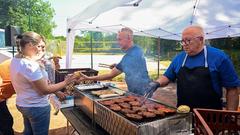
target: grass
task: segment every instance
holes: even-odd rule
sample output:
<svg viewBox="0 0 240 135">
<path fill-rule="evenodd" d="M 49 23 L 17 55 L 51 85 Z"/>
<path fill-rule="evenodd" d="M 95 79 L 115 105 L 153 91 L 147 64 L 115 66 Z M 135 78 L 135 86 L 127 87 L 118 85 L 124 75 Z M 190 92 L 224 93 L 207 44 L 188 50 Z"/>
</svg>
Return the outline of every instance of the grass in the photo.
<svg viewBox="0 0 240 135">
<path fill-rule="evenodd" d="M 100 52 L 102 53 L 98 52 L 93 52 L 93 55 L 125 55 L 122 53 L 112 53 Z M 89 55 L 92 53 L 88 52 L 74 52 L 74 54 L 79 55 Z"/>
<path fill-rule="evenodd" d="M 123 82 L 125 77 L 124 73 L 121 74 L 116 77 L 112 79 L 112 81 Z M 151 79 L 156 80 L 158 78 L 157 75 L 157 71 L 150 71 L 148 72 Z M 99 70 L 99 75 L 105 74 L 110 72 L 110 70 Z M 164 70 L 160 70 L 160 76 L 166 71 Z"/>
</svg>

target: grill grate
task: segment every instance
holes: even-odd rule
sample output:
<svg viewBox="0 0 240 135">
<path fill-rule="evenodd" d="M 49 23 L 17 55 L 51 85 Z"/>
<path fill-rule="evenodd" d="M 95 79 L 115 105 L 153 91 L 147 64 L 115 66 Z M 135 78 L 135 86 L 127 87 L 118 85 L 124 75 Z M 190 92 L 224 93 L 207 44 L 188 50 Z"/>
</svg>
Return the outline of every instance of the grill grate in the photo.
<svg viewBox="0 0 240 135">
<path fill-rule="evenodd" d="M 154 122 L 155 121 L 169 118 L 175 115 L 176 114 L 171 114 L 167 115 L 164 117 L 157 117 L 159 116 L 152 118 L 146 118 L 140 121 L 136 121 L 128 119 L 124 114 L 120 112 L 116 112 L 105 106 L 100 103 L 99 102 L 100 101 L 97 101 L 98 103 L 97 104 L 102 107 L 98 109 L 102 109 L 110 111 L 112 113 L 116 113 L 118 116 L 128 120 L 128 121 L 137 126 L 139 126 L 150 123 L 150 122 Z M 101 101 L 108 100 L 110 99 L 103 99 L 105 100 L 99 100 Z"/>
<path fill-rule="evenodd" d="M 130 135 L 141 135 L 145 134 L 154 135 L 176 134 L 177 130 L 181 130 L 184 129 L 188 130 L 190 129 L 189 125 L 191 125 L 190 122 L 191 119 L 190 114 L 183 115 L 175 114 L 169 115 L 163 118 L 159 117 L 154 118 L 150 119 L 145 119 L 142 121 L 136 121 L 127 119 L 126 116 L 119 112 L 115 112 L 113 111 L 109 108 L 99 103 L 99 101 L 101 101 L 119 98 L 121 97 L 115 97 L 104 99 L 99 98 L 99 97 L 92 94 L 91 95 L 91 91 L 85 91 L 75 90 L 81 93 L 81 98 L 88 99 L 88 102 L 92 102 L 91 103 L 93 110 L 93 111 L 89 113 L 93 114 L 92 120 L 94 121 L 104 129 L 110 134 L 115 135 L 123 135 L 121 134 Z M 163 104 L 165 103 L 159 103 L 150 99 L 151 102 L 164 105 L 168 108 L 170 106 Z M 80 102 L 84 105 L 87 106 L 91 105 L 85 102 Z M 131 93 L 126 93 L 126 95 L 134 95 Z"/>
<path fill-rule="evenodd" d="M 189 129 L 191 129 L 189 125 L 190 125 L 191 115 L 189 114 L 176 114 L 167 116 L 163 118 L 158 118 L 148 119 L 140 122 L 127 119 L 126 118 L 123 114 L 110 110 L 109 108 L 101 104 L 97 101 L 95 104 L 96 115 L 95 119 L 96 123 L 97 123 L 101 126 L 108 132 L 113 135 L 120 135 L 124 134 L 129 135 L 141 135 L 145 134 L 154 135 L 176 134 L 178 130 L 182 130 L 183 129 L 189 131 Z"/>
<path fill-rule="evenodd" d="M 106 110 L 104 109 L 106 109 L 112 112 L 112 113 L 116 113 L 117 114 L 121 117 L 128 120 L 128 121 L 137 126 L 143 125 L 154 121 L 163 119 L 168 118 L 174 115 L 175 114 L 168 115 L 164 117 L 147 118 L 143 119 L 145 120 L 140 121 L 136 121 L 128 119 L 123 113 L 119 112 L 115 112 L 110 109 L 107 107 L 98 102 L 99 101 L 101 101 L 113 99 L 119 98 L 121 97 L 115 97 L 106 99 L 102 99 L 97 96 L 93 95 L 90 90 L 83 91 L 77 90 L 79 91 L 84 94 L 84 95 L 88 97 L 94 101 L 97 101 L 100 106 L 101 104 L 102 109 Z M 151 102 L 156 103 L 155 101 L 151 101 Z M 168 107 L 170 106 L 165 105 Z"/>
</svg>

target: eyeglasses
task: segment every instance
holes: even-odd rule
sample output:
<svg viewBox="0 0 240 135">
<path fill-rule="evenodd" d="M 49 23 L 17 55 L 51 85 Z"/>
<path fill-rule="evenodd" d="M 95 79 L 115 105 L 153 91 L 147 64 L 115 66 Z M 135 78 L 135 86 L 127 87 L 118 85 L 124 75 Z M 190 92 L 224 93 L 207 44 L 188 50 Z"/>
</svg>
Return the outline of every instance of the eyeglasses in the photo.
<svg viewBox="0 0 240 135">
<path fill-rule="evenodd" d="M 180 41 L 181 45 L 189 45 L 193 40 L 198 38 L 199 39 L 203 37 L 200 36 L 196 36 L 198 37 L 194 37 L 190 39 L 184 39 Z"/>
</svg>

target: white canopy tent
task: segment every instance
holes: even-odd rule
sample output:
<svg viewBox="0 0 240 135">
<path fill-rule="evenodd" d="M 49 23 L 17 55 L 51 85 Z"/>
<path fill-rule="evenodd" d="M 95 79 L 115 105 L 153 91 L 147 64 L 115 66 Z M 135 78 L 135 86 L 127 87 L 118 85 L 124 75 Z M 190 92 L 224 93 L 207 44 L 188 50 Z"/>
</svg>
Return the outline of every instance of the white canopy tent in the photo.
<svg viewBox="0 0 240 135">
<path fill-rule="evenodd" d="M 105 0 L 92 0 L 87 8 L 82 10 L 80 13 L 67 20 L 67 45 L 66 66 L 67 68 L 71 67 L 71 62 L 76 30 L 85 31 L 90 31 L 111 32 L 116 33 L 123 27 L 129 27 L 133 30 L 135 35 L 147 36 L 165 39 L 181 40 L 181 31 L 187 26 L 192 25 L 201 25 L 205 29 L 206 39 L 220 38 L 225 37 L 235 37 L 240 36 L 240 1 L 238 0 L 164 0 L 117 0 L 113 1 Z"/>
</svg>

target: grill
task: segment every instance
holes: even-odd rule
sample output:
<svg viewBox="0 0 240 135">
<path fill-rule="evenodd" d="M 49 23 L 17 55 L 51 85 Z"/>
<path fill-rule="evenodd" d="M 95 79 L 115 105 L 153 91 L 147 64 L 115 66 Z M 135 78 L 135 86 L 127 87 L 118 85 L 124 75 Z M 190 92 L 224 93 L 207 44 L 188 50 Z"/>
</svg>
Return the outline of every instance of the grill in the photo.
<svg viewBox="0 0 240 135">
<path fill-rule="evenodd" d="M 174 135 L 179 134 L 189 134 L 190 132 L 191 126 L 192 116 L 189 112 L 189 114 L 177 114 L 169 115 L 163 118 L 158 117 L 149 119 L 146 119 L 142 121 L 135 121 L 127 119 L 123 114 L 110 110 L 109 108 L 98 102 L 101 101 L 118 98 L 120 97 L 109 98 L 107 99 L 100 99 L 99 97 L 92 95 L 90 91 L 84 91 L 76 90 L 74 91 L 75 101 L 74 99 L 75 106 L 79 107 L 84 113 L 92 119 L 92 123 L 94 124 L 95 122 L 108 132 L 109 134 L 114 135 L 150 135 L 163 135 L 170 134 Z M 159 102 L 155 101 L 156 100 L 151 100 L 151 102 L 154 102 L 159 104 Z M 168 107 L 170 107 L 169 106 L 162 103 L 160 103 Z M 127 93 L 131 95 L 133 94 L 131 93 Z"/>
<path fill-rule="evenodd" d="M 112 111 L 107 107 L 101 104 L 97 101 L 95 101 L 95 121 L 108 132 L 113 135 L 146 135 L 146 134 L 151 135 L 160 135 L 173 134 L 175 135 L 179 133 L 184 134 L 188 134 L 190 133 L 191 125 L 191 121 L 192 119 L 191 114 L 176 114 L 167 116 L 163 118 L 158 117 L 144 120 L 139 122 L 127 119 L 125 116 L 120 113 Z M 152 100 L 152 102 L 156 102 L 154 101 Z"/>
<path fill-rule="evenodd" d="M 74 92 L 74 104 L 75 106 L 80 108 L 83 112 L 91 118 L 93 119 L 94 115 L 93 111 L 94 112 L 95 112 L 94 109 L 95 109 L 94 105 L 94 101 L 97 101 L 101 99 L 100 97 L 99 99 L 99 97 L 92 94 L 91 95 L 91 90 L 79 90 L 76 88 Z"/>
</svg>

